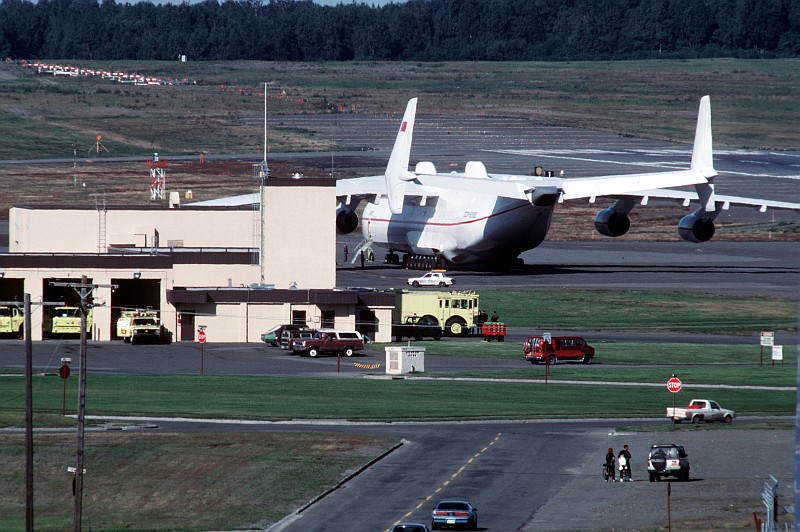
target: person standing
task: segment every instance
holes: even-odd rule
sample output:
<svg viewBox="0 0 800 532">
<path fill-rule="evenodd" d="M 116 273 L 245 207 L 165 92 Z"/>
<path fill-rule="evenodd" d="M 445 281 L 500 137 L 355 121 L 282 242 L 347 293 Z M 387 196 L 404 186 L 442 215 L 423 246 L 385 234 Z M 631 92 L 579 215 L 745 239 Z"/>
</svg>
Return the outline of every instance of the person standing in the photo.
<svg viewBox="0 0 800 532">
<path fill-rule="evenodd" d="M 360 253 L 360 258 L 361 268 L 363 269 L 365 266 L 365 257 L 364 252 L 362 249 Z"/>
<path fill-rule="evenodd" d="M 624 450 L 621 450 L 618 455 L 617 460 L 619 471 L 619 481 L 624 483 L 627 472 L 627 458 L 625 457 Z"/>
<path fill-rule="evenodd" d="M 624 444 L 622 452 L 626 459 L 626 473 L 628 481 L 632 481 L 631 458 L 631 454 L 629 448 L 627 444 Z"/>
<path fill-rule="evenodd" d="M 494 310 L 492 315 L 491 318 L 491 322 L 499 322 L 499 317 L 496 310 Z"/>
<path fill-rule="evenodd" d="M 344 243 L 343 246 L 344 262 L 347 262 L 348 258 L 348 247 L 347 243 Z"/>
<path fill-rule="evenodd" d="M 616 460 L 613 448 L 609 447 L 606 455 L 605 462 L 605 481 L 608 482 L 610 478 L 613 483 L 616 479 L 616 471 L 615 464 Z"/>
</svg>

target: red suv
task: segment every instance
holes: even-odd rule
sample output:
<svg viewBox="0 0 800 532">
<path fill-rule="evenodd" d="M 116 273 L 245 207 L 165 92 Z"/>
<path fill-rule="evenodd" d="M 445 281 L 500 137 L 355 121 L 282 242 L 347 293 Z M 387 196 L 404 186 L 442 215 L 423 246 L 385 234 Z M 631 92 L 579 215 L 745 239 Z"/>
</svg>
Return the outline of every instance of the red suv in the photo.
<svg viewBox="0 0 800 532">
<path fill-rule="evenodd" d="M 548 342 L 544 336 L 529 336 L 523 343 L 523 354 L 525 359 L 533 364 L 546 362 L 553 365 L 559 361 L 579 361 L 587 364 L 591 363 L 595 355 L 594 347 L 589 346 L 583 338 L 575 336 L 554 336 Z"/>
</svg>

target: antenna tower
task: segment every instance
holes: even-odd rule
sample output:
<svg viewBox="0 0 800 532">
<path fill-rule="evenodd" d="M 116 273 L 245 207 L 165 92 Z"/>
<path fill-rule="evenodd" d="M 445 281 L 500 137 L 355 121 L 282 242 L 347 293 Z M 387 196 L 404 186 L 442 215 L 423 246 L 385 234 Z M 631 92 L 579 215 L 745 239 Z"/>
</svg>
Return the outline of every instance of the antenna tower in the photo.
<svg viewBox="0 0 800 532">
<path fill-rule="evenodd" d="M 165 200 L 165 169 L 168 161 L 159 159 L 158 153 L 154 153 L 154 157 L 145 161 L 150 170 L 150 196 L 151 200 Z"/>
<path fill-rule="evenodd" d="M 98 155 L 102 149 L 105 153 L 110 151 L 101 143 L 102 136 L 98 134 L 97 136 L 96 134 L 96 140 L 95 144 L 91 147 L 89 148 L 88 152 L 91 153 L 94 149 Z"/>
</svg>

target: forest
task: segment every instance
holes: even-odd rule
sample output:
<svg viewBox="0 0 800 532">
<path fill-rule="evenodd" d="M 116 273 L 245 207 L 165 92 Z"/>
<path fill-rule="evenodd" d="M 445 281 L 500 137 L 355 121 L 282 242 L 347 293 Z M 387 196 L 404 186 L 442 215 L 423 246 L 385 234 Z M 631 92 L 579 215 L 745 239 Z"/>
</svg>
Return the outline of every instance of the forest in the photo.
<svg viewBox="0 0 800 532">
<path fill-rule="evenodd" d="M 1 0 L 0 5 L 0 57 L 12 59 L 170 60 L 186 55 L 192 60 L 338 61 L 362 60 L 399 61 L 550 61 L 720 57 L 760 58 L 795 57 L 800 53 L 800 0 L 541 0 L 415 0 L 378 7 L 363 3 L 343 2 L 335 6 L 321 6 L 309 0 L 209 0 L 189 4 L 117 3 L 113 0 Z"/>
</svg>

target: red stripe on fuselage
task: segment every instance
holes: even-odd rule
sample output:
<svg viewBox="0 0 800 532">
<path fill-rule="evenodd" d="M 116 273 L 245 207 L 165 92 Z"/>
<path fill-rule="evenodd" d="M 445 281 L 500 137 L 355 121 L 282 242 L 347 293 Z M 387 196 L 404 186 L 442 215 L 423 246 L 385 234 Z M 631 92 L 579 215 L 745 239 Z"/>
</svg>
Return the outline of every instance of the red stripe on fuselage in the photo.
<svg viewBox="0 0 800 532">
<path fill-rule="evenodd" d="M 438 222 L 426 221 L 404 220 L 396 220 L 395 223 L 440 226 L 455 226 L 476 223 L 494 217 L 501 216 L 518 209 L 530 206 L 530 204 L 526 203 L 516 207 L 471 220 L 455 222 Z M 362 220 L 373 222 L 382 222 L 389 223 L 390 219 L 362 217 Z"/>
</svg>

